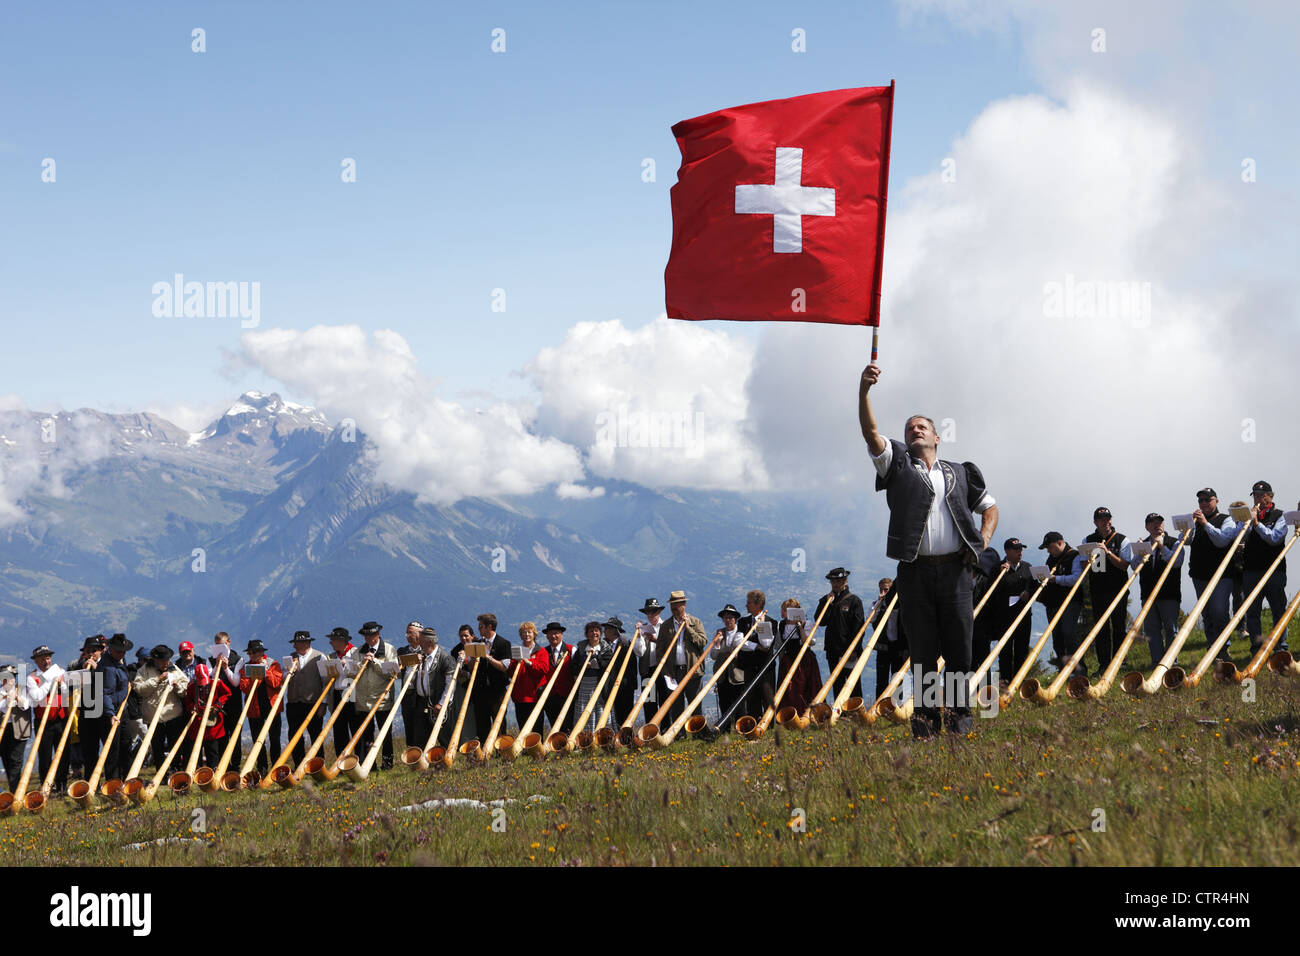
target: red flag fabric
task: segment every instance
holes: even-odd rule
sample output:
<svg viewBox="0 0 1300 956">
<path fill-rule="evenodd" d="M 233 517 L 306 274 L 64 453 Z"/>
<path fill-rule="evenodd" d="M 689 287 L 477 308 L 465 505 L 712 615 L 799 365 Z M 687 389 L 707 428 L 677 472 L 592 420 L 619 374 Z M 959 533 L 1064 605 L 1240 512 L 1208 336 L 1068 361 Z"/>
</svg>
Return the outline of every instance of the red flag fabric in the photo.
<svg viewBox="0 0 1300 956">
<path fill-rule="evenodd" d="M 670 318 L 797 321 L 878 326 L 893 98 L 891 86 L 840 90 L 745 105 L 682 121 L 671 128 L 683 156 L 677 182 L 672 188 L 673 241 L 665 276 L 667 314 Z"/>
</svg>

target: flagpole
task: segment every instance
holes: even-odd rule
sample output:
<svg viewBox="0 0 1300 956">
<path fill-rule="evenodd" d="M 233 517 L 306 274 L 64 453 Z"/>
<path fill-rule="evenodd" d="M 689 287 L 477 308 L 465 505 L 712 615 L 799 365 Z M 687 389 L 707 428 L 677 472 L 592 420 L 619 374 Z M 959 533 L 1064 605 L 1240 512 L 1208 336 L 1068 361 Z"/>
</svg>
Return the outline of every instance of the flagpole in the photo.
<svg viewBox="0 0 1300 956">
<path fill-rule="evenodd" d="M 875 308 L 875 323 L 872 327 L 871 363 L 876 363 L 878 359 L 881 285 L 883 270 L 883 262 L 888 183 L 889 162 L 892 136 L 892 124 L 895 90 L 895 80 L 891 78 L 889 93 L 889 120 L 885 127 L 885 139 L 883 145 L 883 155 L 880 188 L 880 208 L 875 265 L 875 287 L 873 291 L 873 304 Z"/>
</svg>

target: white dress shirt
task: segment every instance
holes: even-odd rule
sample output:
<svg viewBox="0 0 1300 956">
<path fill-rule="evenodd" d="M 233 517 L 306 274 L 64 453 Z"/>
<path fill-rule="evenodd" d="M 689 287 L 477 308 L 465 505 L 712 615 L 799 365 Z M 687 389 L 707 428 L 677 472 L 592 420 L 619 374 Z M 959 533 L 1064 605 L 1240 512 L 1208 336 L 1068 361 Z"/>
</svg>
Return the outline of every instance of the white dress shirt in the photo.
<svg viewBox="0 0 1300 956">
<path fill-rule="evenodd" d="M 962 541 L 950 509 L 945 506 L 946 483 L 937 457 L 933 466 L 927 467 L 923 460 L 912 457 L 909 453 L 910 462 L 917 471 L 927 476 L 935 494 L 932 500 L 917 555 L 934 556 L 950 554 L 960 550 Z M 872 460 L 878 474 L 882 478 L 887 474 L 892 463 L 893 447 L 891 442 L 886 441 L 884 450 L 879 456 L 871 455 Z M 975 513 L 982 514 L 996 503 L 994 498 L 986 492 L 974 508 Z"/>
</svg>

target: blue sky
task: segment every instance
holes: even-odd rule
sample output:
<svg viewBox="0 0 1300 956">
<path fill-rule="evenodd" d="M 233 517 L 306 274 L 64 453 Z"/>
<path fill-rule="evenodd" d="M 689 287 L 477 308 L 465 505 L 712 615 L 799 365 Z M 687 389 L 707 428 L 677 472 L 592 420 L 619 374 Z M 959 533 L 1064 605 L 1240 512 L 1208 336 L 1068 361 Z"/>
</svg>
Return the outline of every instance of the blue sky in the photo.
<svg viewBox="0 0 1300 956">
<path fill-rule="evenodd" d="M 940 21 L 906 27 L 890 4 L 829 4 L 796 9 L 781 3 L 699 3 L 595 6 L 520 4 L 274 4 L 8 4 L 0 16 L 0 279 L 0 317 L 17 347 L 0 352 L 0 387 L 33 407 L 137 408 L 149 402 L 209 403 L 265 382 L 254 372 L 232 382 L 220 373 L 242 330 L 235 319 L 154 318 L 150 287 L 180 271 L 190 280 L 261 281 L 261 328 L 353 323 L 402 332 L 427 374 L 445 380 L 447 393 L 517 394 L 527 387 L 510 373 L 579 320 L 620 319 L 639 326 L 663 310 L 662 275 L 671 229 L 668 195 L 679 158 L 668 128 L 677 120 L 735 104 L 827 89 L 899 82 L 891 178 L 896 184 L 933 168 L 972 117 L 991 99 L 1034 89 L 1017 53 L 1017 32 L 977 39 Z M 340 182 L 342 158 L 357 159 L 357 183 Z M 507 312 L 490 312 L 491 289 L 506 289 Z M 506 53 L 490 52 L 491 30 L 506 29 Z M 808 53 L 791 52 L 791 30 L 805 29 Z M 190 52 L 193 27 L 206 30 L 206 53 Z M 56 160 L 57 182 L 40 182 L 43 158 Z M 657 182 L 641 182 L 641 161 L 657 162 Z M 732 326 L 732 335 L 753 338 L 760 330 Z"/>
</svg>

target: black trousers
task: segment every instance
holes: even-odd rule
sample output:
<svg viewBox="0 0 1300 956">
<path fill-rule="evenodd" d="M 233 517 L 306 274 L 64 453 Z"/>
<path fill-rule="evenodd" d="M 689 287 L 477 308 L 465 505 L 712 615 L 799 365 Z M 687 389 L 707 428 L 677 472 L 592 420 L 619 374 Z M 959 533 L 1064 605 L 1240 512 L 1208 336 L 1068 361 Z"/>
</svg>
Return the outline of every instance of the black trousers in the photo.
<svg viewBox="0 0 1300 956">
<path fill-rule="evenodd" d="M 21 776 L 23 763 L 27 745 L 27 739 L 15 739 L 12 726 L 7 726 L 0 738 L 0 761 L 4 766 L 10 793 L 16 792 Z"/>
<path fill-rule="evenodd" d="M 860 646 L 856 652 L 851 655 L 833 682 L 833 688 L 828 697 L 832 700 L 836 699 L 848 682 L 848 677 L 854 668 L 861 652 Z M 833 670 L 845 652 L 846 647 L 840 646 L 832 648 L 828 645 L 826 649 L 828 673 Z M 862 696 L 861 687 L 861 677 L 854 683 L 847 696 Z"/>
<path fill-rule="evenodd" d="M 486 744 L 486 739 L 504 696 L 504 690 L 490 690 L 486 687 L 476 688 L 475 695 L 471 701 L 475 725 L 473 736 L 477 737 L 481 744 Z M 462 734 L 462 741 L 469 739 L 469 734 Z"/>
<path fill-rule="evenodd" d="M 556 725 L 561 710 L 568 692 L 563 694 L 554 691 L 548 697 L 544 706 L 548 734 L 559 732 L 568 732 Z M 566 718 L 566 722 L 571 724 L 575 716 L 571 712 Z M 540 722 L 536 728 L 541 732 Z"/>
<path fill-rule="evenodd" d="M 91 718 L 83 715 L 79 717 L 78 731 L 85 776 L 88 777 L 99 757 L 105 735 L 111 719 L 106 710 L 101 716 Z"/>
<path fill-rule="evenodd" d="M 683 712 L 688 701 L 697 695 L 702 684 L 701 679 L 697 676 L 689 681 L 668 710 L 662 721 L 661 731 L 672 724 Z M 659 701 L 666 701 L 671 692 L 665 683 L 662 689 L 666 695 Z M 716 686 L 721 687 L 724 682 L 720 680 Z"/>
<path fill-rule="evenodd" d="M 878 642 L 875 649 L 876 661 L 876 680 L 874 696 L 869 704 L 880 698 L 889 683 L 902 667 L 909 657 L 908 647 L 905 641 L 899 640 L 889 641 L 883 640 Z"/>
<path fill-rule="evenodd" d="M 52 761 L 53 753 L 63 732 L 66 722 L 70 718 L 57 719 L 51 715 L 38 745 L 38 770 L 42 783 L 48 774 Z M 65 752 L 54 773 L 54 786 L 61 790 L 66 788 L 68 774 L 69 762 L 65 747 Z M 38 726 L 39 716 L 33 716 L 33 727 Z"/>
<path fill-rule="evenodd" d="M 292 767 L 296 767 L 305 758 L 308 747 L 319 738 L 324 720 L 323 707 L 316 711 L 307 726 L 307 730 L 295 745 L 290 759 Z M 292 735 L 302 725 L 315 701 L 308 703 L 286 702 L 288 734 Z"/>
<path fill-rule="evenodd" d="M 1010 681 L 1023 665 L 1028 656 L 1032 626 L 1032 611 L 1025 615 L 999 653 L 999 675 L 1001 680 Z M 999 639 L 1014 619 L 1014 614 L 1007 617 L 1002 623 Z M 1009 609 L 1018 614 L 1022 605 L 1018 603 Z"/>
<path fill-rule="evenodd" d="M 428 698 L 411 693 L 407 698 L 413 700 L 414 704 L 409 720 L 404 712 L 403 718 L 405 726 L 405 733 L 406 745 L 424 749 L 427 738 L 432 730 L 432 721 L 428 715 L 430 702 Z"/>
<path fill-rule="evenodd" d="M 239 735 L 232 752 L 231 765 L 237 767 L 242 766 L 242 727 L 236 728 L 236 724 L 240 719 L 242 708 L 242 699 L 237 699 L 233 694 L 223 709 L 223 723 L 227 736 L 222 746 L 229 742 L 229 735 L 238 731 Z"/>
<path fill-rule="evenodd" d="M 521 730 L 532 714 L 536 706 L 536 702 L 526 702 L 514 701 L 513 704 L 516 721 L 516 733 Z M 539 714 L 539 720 L 542 719 L 543 714 Z M 534 726 L 534 730 L 539 729 Z"/>
<path fill-rule="evenodd" d="M 914 673 L 919 665 L 921 685 L 914 689 L 914 714 L 924 729 L 937 730 L 941 704 L 950 711 L 952 719 L 960 720 L 970 716 L 966 676 L 971 668 L 973 625 L 972 572 L 960 561 L 932 564 L 900 561 L 896 578 L 903 624 L 910 648 Z M 938 657 L 945 658 L 945 676 L 938 673 Z"/>
<path fill-rule="evenodd" d="M 378 710 L 373 719 L 365 728 L 354 752 L 359 759 L 363 760 L 375 742 L 376 725 L 383 726 L 392 708 Z M 381 741 L 381 769 L 392 769 L 394 761 L 391 724 Z"/>
<path fill-rule="evenodd" d="M 152 748 L 151 758 L 152 764 L 155 768 L 161 767 L 166 758 L 168 752 L 180 737 L 185 728 L 188 717 L 184 712 L 171 720 L 162 720 L 157 724 L 151 744 Z"/>
<path fill-rule="evenodd" d="M 356 715 L 354 702 L 350 700 L 342 705 L 343 711 L 333 725 L 333 735 L 335 755 L 341 754 L 355 732 L 359 719 Z M 336 702 L 335 707 L 339 707 Z"/>
<path fill-rule="evenodd" d="M 1093 643 L 1100 670 L 1104 670 L 1111 661 L 1114 653 L 1122 642 L 1126 632 L 1128 598 L 1124 598 L 1099 629 Z M 1109 604 L 1114 599 L 1118 589 L 1112 587 L 1098 586 L 1090 583 L 1090 596 L 1094 614 L 1100 621 L 1100 616 Z"/>
<path fill-rule="evenodd" d="M 716 687 L 718 698 L 720 719 L 719 728 L 722 732 L 729 732 L 732 724 L 737 717 L 744 715 L 744 711 L 740 709 L 723 723 L 722 718 L 726 716 L 740 696 L 743 690 L 743 686 L 732 685 L 725 676 L 717 682 Z"/>
<path fill-rule="evenodd" d="M 744 702 L 738 712 L 738 716 L 742 713 L 752 717 L 756 720 L 761 720 L 766 710 L 773 702 L 775 695 L 775 683 L 773 677 L 775 670 L 775 664 L 766 670 L 761 677 L 755 675 L 747 687 L 744 698 Z"/>
<path fill-rule="evenodd" d="M 629 663 L 629 672 L 624 675 L 624 683 L 620 686 L 618 694 L 615 700 L 613 711 L 616 725 L 620 728 L 632 712 L 638 694 L 637 679 L 635 675 L 631 673 L 631 669 L 634 665 Z"/>
<path fill-rule="evenodd" d="M 265 775 L 269 769 L 270 764 L 278 760 L 282 749 L 281 724 L 280 714 L 278 712 L 272 717 L 249 717 L 250 728 L 255 742 L 261 733 L 264 724 L 269 718 L 271 722 L 267 734 L 266 740 L 257 756 L 256 767 L 259 773 Z M 268 749 L 270 753 L 269 761 L 267 755 Z"/>
</svg>

